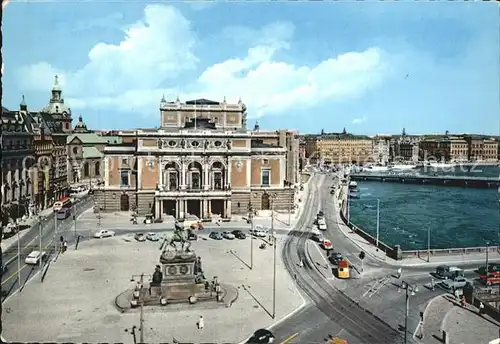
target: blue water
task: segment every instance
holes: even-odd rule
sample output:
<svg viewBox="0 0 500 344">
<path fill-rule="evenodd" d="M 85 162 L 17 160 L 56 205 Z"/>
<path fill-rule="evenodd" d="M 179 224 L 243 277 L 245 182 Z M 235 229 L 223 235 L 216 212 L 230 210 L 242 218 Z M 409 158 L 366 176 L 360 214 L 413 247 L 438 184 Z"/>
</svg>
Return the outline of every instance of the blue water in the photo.
<svg viewBox="0 0 500 344">
<path fill-rule="evenodd" d="M 499 195 L 496 189 L 469 189 L 453 187 L 402 184 L 396 183 L 363 182 L 358 182 L 360 199 L 354 199 L 350 200 L 351 221 L 374 236 L 376 235 L 377 203 L 377 198 L 380 199 L 380 225 L 379 236 L 380 240 L 391 246 L 398 244 L 404 249 L 427 249 L 429 227 L 431 235 L 431 248 L 447 248 L 477 246 L 485 246 L 488 241 L 490 245 L 500 245 L 500 220 Z"/>
</svg>

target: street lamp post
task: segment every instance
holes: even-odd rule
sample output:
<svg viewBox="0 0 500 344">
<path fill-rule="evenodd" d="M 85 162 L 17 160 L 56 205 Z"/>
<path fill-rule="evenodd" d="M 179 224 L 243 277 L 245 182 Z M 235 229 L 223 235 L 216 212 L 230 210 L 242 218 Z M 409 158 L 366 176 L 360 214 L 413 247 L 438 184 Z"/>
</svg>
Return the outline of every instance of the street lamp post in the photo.
<svg viewBox="0 0 500 344">
<path fill-rule="evenodd" d="M 430 253 L 431 237 L 431 229 L 429 224 L 428 229 L 428 236 L 427 240 L 428 238 L 427 247 L 427 262 L 430 262 Z"/>
<path fill-rule="evenodd" d="M 249 218 L 251 226 L 250 239 L 251 246 L 250 251 L 250 270 L 254 269 L 253 268 L 253 251 L 254 223 L 254 212 L 252 204 L 250 199 L 248 207 L 249 211 Z"/>
<path fill-rule="evenodd" d="M 488 275 L 488 271 L 489 257 L 489 244 L 490 244 L 488 240 L 486 243 L 486 275 Z"/>
<path fill-rule="evenodd" d="M 39 251 L 42 252 L 43 252 L 42 245 L 42 220 L 40 216 L 39 217 L 39 221 L 38 225 L 39 229 Z M 39 267 L 41 271 L 42 265 L 42 259 L 40 259 L 39 262 Z M 41 275 L 41 279 L 43 279 L 43 275 L 41 272 L 40 277 Z"/>
<path fill-rule="evenodd" d="M 271 229 L 273 248 L 273 307 L 272 318 L 275 319 L 276 315 L 276 275 L 277 271 L 276 266 L 277 242 L 276 236 L 274 230 L 274 201 L 277 196 L 277 194 L 275 193 L 271 195 Z"/>
<path fill-rule="evenodd" d="M 21 248 L 20 243 L 20 231 L 18 225 L 18 223 L 16 227 L 17 233 L 17 248 L 18 252 L 17 259 L 17 270 L 18 284 L 20 289 L 21 287 L 21 273 L 20 275 L 21 267 L 21 263 L 20 258 L 21 260 L 20 253 Z M 18 222 L 17 220 L 16 218 L 16 222 Z"/>
<path fill-rule="evenodd" d="M 417 286 L 413 286 L 407 282 L 402 280 L 400 288 L 405 290 L 405 320 L 404 331 L 405 329 L 404 338 L 404 343 L 407 344 L 408 342 L 408 327 L 409 307 L 409 302 L 410 296 L 414 296 L 418 291 L 418 290 Z"/>
<path fill-rule="evenodd" d="M 380 220 L 380 199 L 377 199 L 377 213 L 376 230 L 376 247 L 378 251 L 379 243 L 379 238 Z"/>
</svg>

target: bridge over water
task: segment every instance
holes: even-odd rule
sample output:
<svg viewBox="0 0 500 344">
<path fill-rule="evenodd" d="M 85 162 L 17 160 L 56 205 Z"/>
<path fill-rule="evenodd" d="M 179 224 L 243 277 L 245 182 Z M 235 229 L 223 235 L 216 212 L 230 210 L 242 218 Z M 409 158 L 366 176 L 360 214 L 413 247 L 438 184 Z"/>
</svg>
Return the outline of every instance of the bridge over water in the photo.
<svg viewBox="0 0 500 344">
<path fill-rule="evenodd" d="M 473 188 L 500 188 L 500 177 L 481 177 L 459 176 L 433 176 L 406 174 L 391 175 L 387 174 L 363 173 L 350 174 L 350 179 L 354 181 L 375 181 L 393 183 L 398 183 L 417 184 L 428 185 L 451 186 Z"/>
</svg>

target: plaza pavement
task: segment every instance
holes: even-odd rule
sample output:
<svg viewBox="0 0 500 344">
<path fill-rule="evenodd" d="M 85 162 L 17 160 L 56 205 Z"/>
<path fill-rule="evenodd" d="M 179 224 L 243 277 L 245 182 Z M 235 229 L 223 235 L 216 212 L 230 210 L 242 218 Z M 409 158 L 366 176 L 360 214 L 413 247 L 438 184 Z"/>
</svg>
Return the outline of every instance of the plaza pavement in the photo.
<svg viewBox="0 0 500 344">
<path fill-rule="evenodd" d="M 6 340 L 19 342 L 42 341 L 87 342 L 133 342 L 130 334 L 124 330 L 134 325 L 139 326 L 139 313 L 120 313 L 113 305 L 117 295 L 133 285 L 130 281 L 131 276 L 143 273 L 151 275 L 160 255 L 159 242 L 126 242 L 121 236 L 111 238 L 82 242 L 78 250 L 70 249 L 51 264 L 44 282 L 35 279 L 28 283 L 23 291 L 6 300 L 3 305 L 3 328 L 2 335 Z M 239 342 L 258 328 L 264 328 L 290 313 L 305 303 L 285 269 L 281 260 L 281 254 L 277 254 L 276 320 L 271 319 L 267 312 L 272 313 L 273 249 L 260 250 L 254 241 L 254 267 L 251 271 L 234 255 L 228 251 L 233 250 L 245 263 L 250 264 L 250 239 L 216 241 L 202 237 L 192 246 L 201 258 L 207 279 L 218 276 L 221 282 L 239 286 L 239 296 L 231 308 L 204 310 L 201 303 L 181 311 L 169 312 L 167 308 L 145 308 L 145 342 L 169 342 L 174 338 L 181 342 Z M 205 320 L 205 328 L 201 330 L 196 329 L 196 321 L 201 314 Z M 277 249 L 281 250 L 285 237 L 279 237 Z M 250 293 L 242 289 L 244 284 Z"/>
</svg>

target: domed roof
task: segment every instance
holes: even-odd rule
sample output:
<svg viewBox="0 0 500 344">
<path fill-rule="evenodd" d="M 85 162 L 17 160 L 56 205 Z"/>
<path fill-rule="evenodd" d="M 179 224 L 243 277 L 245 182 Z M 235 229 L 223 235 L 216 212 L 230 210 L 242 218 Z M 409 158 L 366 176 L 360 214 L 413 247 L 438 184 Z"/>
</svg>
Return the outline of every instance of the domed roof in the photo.
<svg viewBox="0 0 500 344">
<path fill-rule="evenodd" d="M 81 115 L 79 117 L 79 121 L 77 123 L 74 128 L 74 131 L 79 132 L 87 132 L 88 130 L 86 125 L 83 121 L 83 119 Z"/>
<path fill-rule="evenodd" d="M 67 116 L 71 116 L 71 110 L 64 102 L 62 95 L 62 91 L 58 81 L 58 77 L 56 74 L 54 84 L 52 90 L 52 95 L 50 100 L 48 104 L 43 108 L 42 112 L 54 115 L 55 114 L 61 115 L 65 114 Z"/>
</svg>

